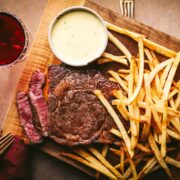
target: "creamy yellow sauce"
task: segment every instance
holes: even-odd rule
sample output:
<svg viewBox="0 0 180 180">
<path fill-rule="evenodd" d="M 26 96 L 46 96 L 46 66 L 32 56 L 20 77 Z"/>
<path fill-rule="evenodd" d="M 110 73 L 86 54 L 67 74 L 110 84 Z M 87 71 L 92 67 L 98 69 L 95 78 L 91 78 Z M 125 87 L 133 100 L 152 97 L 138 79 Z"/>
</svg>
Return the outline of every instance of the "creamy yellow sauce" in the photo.
<svg viewBox="0 0 180 180">
<path fill-rule="evenodd" d="M 54 26 L 52 30 L 51 36 L 52 40 L 52 44 L 56 52 L 56 53 L 62 60 L 65 59 L 68 64 L 72 64 L 75 65 L 88 63 L 91 60 L 97 58 L 98 55 L 102 50 L 106 41 L 106 32 L 100 20 L 94 15 L 92 13 L 81 10 L 76 10 L 78 11 L 73 11 L 64 15 L 58 19 Z"/>
</svg>

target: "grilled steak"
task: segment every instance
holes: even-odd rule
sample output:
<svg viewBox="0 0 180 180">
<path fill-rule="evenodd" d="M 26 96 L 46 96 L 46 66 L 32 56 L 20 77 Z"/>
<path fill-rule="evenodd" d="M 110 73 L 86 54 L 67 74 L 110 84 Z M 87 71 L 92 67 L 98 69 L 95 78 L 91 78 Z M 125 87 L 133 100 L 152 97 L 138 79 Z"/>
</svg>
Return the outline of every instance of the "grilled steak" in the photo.
<svg viewBox="0 0 180 180">
<path fill-rule="evenodd" d="M 49 72 L 48 76 L 49 82 L 49 98 L 48 102 L 50 125 L 50 130 L 49 134 L 52 139 L 61 144 L 69 146 L 82 145 L 89 144 L 93 142 L 107 143 L 111 143 L 115 140 L 113 136 L 108 132 L 112 127 L 116 128 L 114 122 L 104 107 L 100 102 L 96 96 L 94 95 L 93 90 L 97 89 L 101 89 L 105 96 L 109 100 L 113 99 L 112 98 L 111 90 L 121 88 L 117 84 L 110 81 L 106 78 L 99 72 L 97 70 L 91 69 L 86 70 L 73 68 L 61 65 L 53 65 L 49 67 Z"/>
<path fill-rule="evenodd" d="M 33 116 L 30 105 L 27 94 L 23 92 L 19 92 L 17 95 L 17 106 L 20 118 L 21 123 L 25 131 L 25 132 L 32 143 L 40 143 L 42 141 L 42 137 L 41 136 L 38 132 L 34 127 L 33 122 Z"/>
<path fill-rule="evenodd" d="M 36 124 L 38 124 L 37 121 L 38 119 L 40 125 L 39 129 L 41 129 L 42 133 L 44 136 L 48 136 L 49 123 L 48 116 L 48 108 L 45 99 L 43 95 L 42 88 L 45 82 L 45 76 L 41 71 L 37 71 L 32 74 L 32 75 L 30 84 L 29 95 L 31 102 L 34 113 L 35 114 L 37 115 L 35 116 L 39 118 L 35 118 L 36 122 Z"/>
</svg>

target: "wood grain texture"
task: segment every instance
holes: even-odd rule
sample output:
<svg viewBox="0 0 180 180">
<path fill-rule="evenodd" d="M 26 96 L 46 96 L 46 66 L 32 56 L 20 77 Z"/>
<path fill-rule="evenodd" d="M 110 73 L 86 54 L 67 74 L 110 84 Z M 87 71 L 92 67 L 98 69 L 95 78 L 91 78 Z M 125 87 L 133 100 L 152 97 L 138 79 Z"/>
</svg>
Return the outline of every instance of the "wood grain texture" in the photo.
<svg viewBox="0 0 180 180">
<path fill-rule="evenodd" d="M 17 87 L 17 91 L 27 91 L 28 89 L 30 79 L 33 72 L 38 69 L 46 73 L 47 72 L 47 68 L 49 64 L 53 64 L 60 63 L 55 57 L 52 53 L 49 47 L 47 35 L 48 29 L 49 24 L 53 17 L 61 10 L 70 6 L 79 5 L 84 5 L 93 9 L 99 13 L 105 20 L 121 27 L 146 35 L 149 39 L 167 47 L 175 51 L 180 51 L 180 41 L 174 38 L 159 31 L 128 18 L 122 16 L 118 13 L 112 11 L 102 7 L 90 1 L 79 0 L 75 1 L 71 0 L 67 1 L 59 0 L 49 0 L 45 9 L 43 17 L 40 24 L 38 32 L 36 36 L 28 57 L 25 67 Z M 27 141 L 27 139 L 21 126 L 19 122 L 16 106 L 16 95 L 15 95 L 3 125 L 3 132 L 11 132 L 22 137 Z M 93 175 L 93 173 L 88 169 L 77 163 L 73 162 L 73 163 L 67 159 L 61 157 L 59 152 L 63 150 L 62 146 L 58 145 L 54 143 L 50 144 L 49 142 L 46 142 L 37 148 L 39 148 L 50 155 L 62 160 L 70 164 L 79 168 L 85 172 Z M 136 43 L 124 36 L 117 37 L 133 52 L 133 54 L 137 55 Z M 109 43 L 107 50 L 115 54 L 119 52 Z"/>
</svg>

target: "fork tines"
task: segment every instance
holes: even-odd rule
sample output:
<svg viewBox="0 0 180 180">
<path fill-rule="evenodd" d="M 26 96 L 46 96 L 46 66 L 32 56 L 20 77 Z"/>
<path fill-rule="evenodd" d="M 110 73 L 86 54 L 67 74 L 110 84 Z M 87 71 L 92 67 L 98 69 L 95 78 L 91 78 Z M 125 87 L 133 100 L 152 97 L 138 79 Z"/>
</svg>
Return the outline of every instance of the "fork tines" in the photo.
<svg viewBox="0 0 180 180">
<path fill-rule="evenodd" d="M 1 137 L 0 138 L 0 156 L 14 141 L 14 136 L 10 133 L 8 133 L 6 134 Z"/>
<path fill-rule="evenodd" d="M 120 2 L 120 8 L 122 15 L 123 15 L 133 18 L 134 14 L 134 0 L 122 0 L 118 1 Z"/>
</svg>

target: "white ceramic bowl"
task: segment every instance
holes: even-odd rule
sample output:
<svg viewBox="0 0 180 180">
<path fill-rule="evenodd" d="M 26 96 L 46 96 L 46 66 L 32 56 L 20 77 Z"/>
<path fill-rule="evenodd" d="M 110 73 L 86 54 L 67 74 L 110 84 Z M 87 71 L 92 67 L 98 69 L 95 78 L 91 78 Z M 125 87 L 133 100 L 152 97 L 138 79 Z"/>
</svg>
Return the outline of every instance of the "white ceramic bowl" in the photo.
<svg viewBox="0 0 180 180">
<path fill-rule="evenodd" d="M 75 6 L 66 9 L 57 14 L 53 19 L 49 27 L 48 35 L 48 39 L 50 47 L 55 56 L 61 61 L 71 66 L 85 66 L 92 62 L 101 56 L 104 51 L 105 51 L 108 41 L 108 37 L 107 28 L 103 20 L 96 12 L 91 9 L 81 6 Z M 87 62 L 85 61 L 77 63 L 72 62 L 66 59 L 62 56 L 60 50 L 57 54 L 57 49 L 53 46 L 51 34 L 54 26 L 58 20 L 58 19 L 64 15 L 73 11 L 81 10 L 86 11 L 96 16 L 98 19 L 102 24 L 105 34 L 105 39 L 103 44 L 101 45 L 103 46 L 98 48 L 97 53 L 93 59 L 89 59 Z"/>
</svg>

